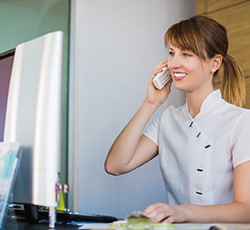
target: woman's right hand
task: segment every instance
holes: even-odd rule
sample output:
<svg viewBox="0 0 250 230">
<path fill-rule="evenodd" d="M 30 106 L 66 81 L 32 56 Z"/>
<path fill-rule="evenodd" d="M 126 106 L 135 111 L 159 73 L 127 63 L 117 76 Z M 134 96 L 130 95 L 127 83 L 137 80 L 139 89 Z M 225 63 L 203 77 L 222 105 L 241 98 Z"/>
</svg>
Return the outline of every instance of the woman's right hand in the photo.
<svg viewBox="0 0 250 230">
<path fill-rule="evenodd" d="M 158 153 L 158 145 L 149 138 L 143 135 L 143 131 L 154 113 L 158 108 L 167 98 L 170 92 L 171 80 L 165 85 L 163 89 L 159 90 L 153 85 L 153 78 L 157 73 L 161 72 L 164 67 L 167 67 L 167 59 L 156 66 L 156 67 L 153 73 L 152 73 L 148 87 L 148 90 L 146 98 L 138 110 L 121 132 L 116 139 L 110 149 L 107 157 L 105 163 L 105 169 L 107 173 L 114 175 L 120 175 L 131 171 L 139 167 L 154 158 Z"/>
<path fill-rule="evenodd" d="M 168 61 L 169 60 L 164 60 L 157 65 L 151 76 L 148 86 L 147 96 L 146 100 L 150 103 L 159 106 L 165 102 L 169 95 L 171 91 L 171 87 L 172 79 L 160 90 L 155 87 L 153 83 L 153 79 L 158 73 L 162 72 L 162 69 L 166 67 L 167 67 Z"/>
</svg>

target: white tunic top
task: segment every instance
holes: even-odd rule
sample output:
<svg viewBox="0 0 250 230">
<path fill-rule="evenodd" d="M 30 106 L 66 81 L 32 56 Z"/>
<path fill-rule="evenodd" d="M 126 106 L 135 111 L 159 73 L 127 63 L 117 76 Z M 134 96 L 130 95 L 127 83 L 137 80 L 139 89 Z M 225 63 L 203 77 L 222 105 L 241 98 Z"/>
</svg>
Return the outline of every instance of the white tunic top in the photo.
<svg viewBox="0 0 250 230">
<path fill-rule="evenodd" d="M 160 165 L 167 192 L 167 202 L 170 204 L 191 204 L 211 205 L 215 204 L 228 203 L 232 201 L 233 178 L 233 170 L 237 165 L 250 160 L 250 110 L 240 108 L 228 103 L 222 99 L 220 91 L 216 90 L 209 95 L 204 101 L 201 107 L 200 112 L 194 119 L 189 115 L 187 103 L 179 108 L 171 106 L 166 109 L 161 116 L 157 119 L 145 130 L 144 134 L 158 145 Z"/>
</svg>

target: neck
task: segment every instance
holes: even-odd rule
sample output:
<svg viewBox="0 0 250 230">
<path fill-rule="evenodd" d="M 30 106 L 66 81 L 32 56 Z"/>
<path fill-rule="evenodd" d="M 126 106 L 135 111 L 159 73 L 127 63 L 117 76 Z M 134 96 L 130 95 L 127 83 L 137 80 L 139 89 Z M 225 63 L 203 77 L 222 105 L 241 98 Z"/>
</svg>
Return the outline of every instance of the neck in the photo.
<svg viewBox="0 0 250 230">
<path fill-rule="evenodd" d="M 193 118 L 198 114 L 199 114 L 201 106 L 206 97 L 212 92 L 213 92 L 214 89 L 211 89 L 207 91 L 195 92 L 186 93 L 187 100 L 188 106 L 188 110 L 190 114 L 192 117 Z"/>
</svg>

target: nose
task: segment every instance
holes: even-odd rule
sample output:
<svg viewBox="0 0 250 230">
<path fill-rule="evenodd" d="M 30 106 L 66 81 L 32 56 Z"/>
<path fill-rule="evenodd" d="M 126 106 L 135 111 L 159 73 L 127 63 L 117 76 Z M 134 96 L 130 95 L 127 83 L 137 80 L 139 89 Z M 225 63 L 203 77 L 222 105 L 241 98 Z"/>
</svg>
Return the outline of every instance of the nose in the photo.
<svg viewBox="0 0 250 230">
<path fill-rule="evenodd" d="M 168 67 L 171 69 L 178 69 L 181 65 L 181 60 L 179 56 L 177 55 L 173 55 L 175 56 L 170 56 L 168 60 Z"/>
</svg>

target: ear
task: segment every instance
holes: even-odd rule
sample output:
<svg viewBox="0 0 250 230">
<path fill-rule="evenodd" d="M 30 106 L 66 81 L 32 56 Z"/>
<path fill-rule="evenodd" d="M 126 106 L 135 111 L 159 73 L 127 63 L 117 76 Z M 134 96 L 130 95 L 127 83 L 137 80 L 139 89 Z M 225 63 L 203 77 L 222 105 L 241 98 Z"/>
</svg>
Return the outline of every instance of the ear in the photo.
<svg viewBox="0 0 250 230">
<path fill-rule="evenodd" d="M 211 60 L 211 72 L 215 73 L 213 72 L 215 72 L 221 67 L 223 59 L 222 55 L 218 54 L 214 56 Z"/>
</svg>

